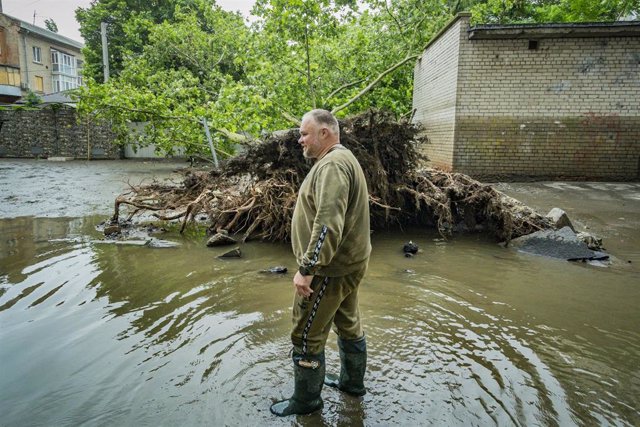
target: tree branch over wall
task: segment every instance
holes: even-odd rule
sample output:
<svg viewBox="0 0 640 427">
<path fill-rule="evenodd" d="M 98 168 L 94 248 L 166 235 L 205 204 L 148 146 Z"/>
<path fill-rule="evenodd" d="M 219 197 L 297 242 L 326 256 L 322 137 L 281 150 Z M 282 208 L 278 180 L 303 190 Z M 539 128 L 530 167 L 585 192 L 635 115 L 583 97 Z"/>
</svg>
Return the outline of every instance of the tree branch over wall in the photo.
<svg viewBox="0 0 640 427">
<path fill-rule="evenodd" d="M 355 96 L 345 103 L 332 109 L 331 112 L 334 114 L 339 111 L 346 108 L 350 105 L 356 101 L 368 92 L 383 78 L 407 62 L 416 59 L 420 56 L 418 54 L 414 54 L 406 57 L 402 60 L 378 75 L 379 76 L 363 89 Z"/>
</svg>

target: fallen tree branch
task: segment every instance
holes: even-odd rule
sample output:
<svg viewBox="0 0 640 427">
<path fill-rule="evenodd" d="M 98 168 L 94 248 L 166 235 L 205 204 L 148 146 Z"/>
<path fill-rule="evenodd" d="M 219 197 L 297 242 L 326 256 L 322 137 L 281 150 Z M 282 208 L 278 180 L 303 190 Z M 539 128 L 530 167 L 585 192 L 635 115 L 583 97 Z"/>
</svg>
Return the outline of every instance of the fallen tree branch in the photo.
<svg viewBox="0 0 640 427">
<path fill-rule="evenodd" d="M 243 135 L 232 132 L 224 128 L 217 128 L 216 131 L 222 134 L 231 141 L 237 143 L 244 143 L 248 142 L 252 139 L 248 137 Z"/>
<path fill-rule="evenodd" d="M 362 82 L 367 79 L 362 78 L 353 82 L 347 83 L 339 87 L 330 93 L 325 99 L 325 101 L 327 101 L 343 90 L 356 85 Z"/>
<path fill-rule="evenodd" d="M 406 57 L 402 60 L 384 71 L 378 75 L 379 76 L 363 89 L 355 96 L 345 103 L 339 106 L 332 109 L 331 111 L 333 114 L 344 109 L 356 101 L 368 92 L 383 78 L 407 62 L 413 59 L 416 59 L 420 56 L 416 54 L 417 55 L 411 55 Z"/>
<path fill-rule="evenodd" d="M 290 122 L 294 124 L 299 127 L 301 125 L 301 121 L 297 118 L 292 115 L 286 111 L 281 111 L 282 116 Z"/>
</svg>

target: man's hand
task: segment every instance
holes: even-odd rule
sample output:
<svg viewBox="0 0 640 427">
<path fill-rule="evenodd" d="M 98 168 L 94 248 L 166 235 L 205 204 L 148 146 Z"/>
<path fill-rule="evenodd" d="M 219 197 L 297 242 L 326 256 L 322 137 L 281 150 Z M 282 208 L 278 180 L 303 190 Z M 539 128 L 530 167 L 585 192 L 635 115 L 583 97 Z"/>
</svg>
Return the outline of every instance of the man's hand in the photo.
<svg viewBox="0 0 640 427">
<path fill-rule="evenodd" d="M 304 297 L 309 297 L 313 292 L 310 286 L 314 276 L 312 275 L 306 276 L 302 275 L 298 270 L 293 279 L 293 283 L 296 290 L 297 295 Z"/>
</svg>

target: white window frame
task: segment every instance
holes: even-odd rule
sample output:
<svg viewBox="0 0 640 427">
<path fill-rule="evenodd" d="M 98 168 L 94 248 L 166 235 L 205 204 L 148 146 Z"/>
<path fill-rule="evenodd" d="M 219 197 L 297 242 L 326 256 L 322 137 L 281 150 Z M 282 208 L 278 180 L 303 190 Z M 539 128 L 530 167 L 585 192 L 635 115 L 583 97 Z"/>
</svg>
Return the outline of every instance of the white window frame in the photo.
<svg viewBox="0 0 640 427">
<path fill-rule="evenodd" d="M 82 61 L 77 59 L 74 55 L 70 55 L 51 47 L 52 77 L 52 89 L 54 93 L 67 90 L 74 89 L 82 85 L 81 68 L 77 65 L 83 65 Z"/>
<path fill-rule="evenodd" d="M 74 89 L 79 87 L 78 80 L 77 78 L 61 74 L 54 74 L 52 77 L 52 88 L 54 93 Z"/>
<path fill-rule="evenodd" d="M 41 64 L 42 62 L 42 51 L 40 47 L 38 46 L 32 46 L 32 50 L 33 62 Z"/>
<path fill-rule="evenodd" d="M 53 49 L 51 49 L 51 57 L 52 67 L 52 71 L 55 72 L 60 71 L 58 70 L 59 58 L 59 52 Z"/>
<path fill-rule="evenodd" d="M 68 76 L 77 77 L 76 59 L 74 55 L 70 55 L 52 48 L 51 50 L 52 70 L 53 72 L 57 72 Z"/>
</svg>

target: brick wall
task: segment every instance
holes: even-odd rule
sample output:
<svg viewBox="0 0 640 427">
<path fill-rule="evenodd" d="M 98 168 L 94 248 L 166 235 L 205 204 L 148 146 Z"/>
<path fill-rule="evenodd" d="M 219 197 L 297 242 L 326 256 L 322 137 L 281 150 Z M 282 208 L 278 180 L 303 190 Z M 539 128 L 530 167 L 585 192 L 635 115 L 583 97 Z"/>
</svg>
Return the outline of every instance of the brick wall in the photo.
<svg viewBox="0 0 640 427">
<path fill-rule="evenodd" d="M 640 147 L 640 37 L 540 38 L 536 49 L 529 49 L 529 39 L 470 39 L 467 31 L 469 18 L 464 16 L 458 19 L 459 28 L 452 26 L 448 31 L 459 36 L 457 69 L 448 69 L 448 75 L 457 76 L 453 157 L 448 168 L 478 177 L 508 176 L 542 178 L 639 179 Z M 416 82 L 425 79 L 416 68 Z M 435 44 L 427 48 L 425 56 L 429 55 Z M 432 103 L 429 93 L 421 97 Z"/>
<path fill-rule="evenodd" d="M 425 153 L 432 164 L 443 169 L 450 169 L 453 161 L 454 133 L 455 125 L 457 82 L 458 53 L 460 37 L 460 21 L 455 21 L 449 29 L 444 29 L 439 38 L 429 47 L 418 61 L 414 70 L 413 108 L 415 112 L 413 120 L 422 124 L 429 141 L 425 149 Z"/>
<path fill-rule="evenodd" d="M 0 110 L 0 157 L 22 157 L 26 158 L 41 157 L 71 157 L 81 159 L 117 159 L 121 157 L 120 147 L 112 143 L 115 136 L 108 125 L 93 123 L 77 123 L 76 112 L 73 108 L 63 107 L 57 110 L 48 107 L 40 110 Z"/>
</svg>

